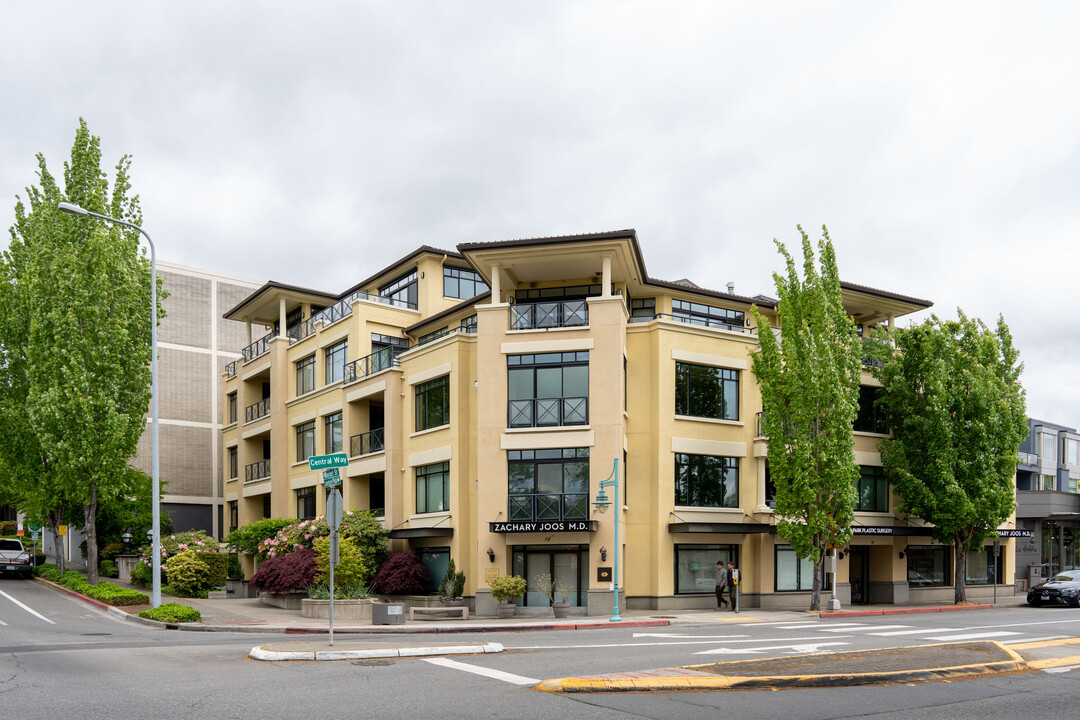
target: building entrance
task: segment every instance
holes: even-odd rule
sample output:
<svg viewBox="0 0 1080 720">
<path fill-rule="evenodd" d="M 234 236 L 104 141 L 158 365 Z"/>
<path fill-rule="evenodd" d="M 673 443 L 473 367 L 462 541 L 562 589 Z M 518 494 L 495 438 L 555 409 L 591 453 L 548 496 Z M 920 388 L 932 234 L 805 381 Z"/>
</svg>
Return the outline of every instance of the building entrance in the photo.
<svg viewBox="0 0 1080 720">
<path fill-rule="evenodd" d="M 551 603 L 547 595 L 539 590 L 538 578 L 545 575 L 550 575 L 552 580 L 567 591 L 566 601 L 572 606 L 583 606 L 586 602 L 586 592 L 588 588 L 586 572 L 589 565 L 588 546 L 576 545 L 546 546 L 513 546 L 513 574 L 527 579 L 527 591 L 522 604 L 528 607 L 548 607 Z"/>
<path fill-rule="evenodd" d="M 850 546 L 848 555 L 849 561 L 849 579 L 852 604 L 869 604 L 870 600 L 869 583 L 869 548 L 862 546 Z"/>
</svg>

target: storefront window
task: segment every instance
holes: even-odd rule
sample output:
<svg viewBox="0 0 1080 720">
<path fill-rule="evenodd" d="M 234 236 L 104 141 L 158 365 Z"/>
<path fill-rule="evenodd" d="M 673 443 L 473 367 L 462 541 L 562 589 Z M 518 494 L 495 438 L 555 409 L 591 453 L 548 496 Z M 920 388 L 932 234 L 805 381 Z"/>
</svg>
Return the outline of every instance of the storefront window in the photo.
<svg viewBox="0 0 1080 720">
<path fill-rule="evenodd" d="M 675 547 L 675 594 L 685 594 L 714 593 L 716 582 L 716 562 L 735 562 L 738 568 L 736 545 L 677 545 Z"/>
<path fill-rule="evenodd" d="M 814 571 L 813 563 L 809 560 L 798 557 L 794 549 L 788 545 L 776 545 L 775 550 L 775 568 L 774 585 L 776 592 L 812 591 L 813 587 Z M 831 590 L 831 574 L 825 574 L 822 590 Z"/>
<path fill-rule="evenodd" d="M 966 568 L 966 584 L 974 585 L 1000 584 L 1000 579 L 1003 575 L 1003 552 L 1001 552 L 995 562 L 994 551 L 993 547 L 986 547 L 967 551 Z"/>
<path fill-rule="evenodd" d="M 417 550 L 423 564 L 427 567 L 431 578 L 431 582 L 428 588 L 429 592 L 436 592 L 441 585 L 442 580 L 448 568 L 450 556 L 450 547 L 424 547 Z"/>
<path fill-rule="evenodd" d="M 910 587 L 952 586 L 950 567 L 950 549 L 943 546 L 908 546 L 905 551 L 907 562 L 908 582 Z"/>
</svg>

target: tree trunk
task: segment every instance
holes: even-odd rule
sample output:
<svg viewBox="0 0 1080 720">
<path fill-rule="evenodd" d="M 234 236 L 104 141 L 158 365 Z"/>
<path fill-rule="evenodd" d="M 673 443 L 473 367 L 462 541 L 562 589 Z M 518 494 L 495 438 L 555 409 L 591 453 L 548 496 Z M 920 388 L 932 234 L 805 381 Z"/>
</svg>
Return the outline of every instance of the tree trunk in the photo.
<svg viewBox="0 0 1080 720">
<path fill-rule="evenodd" d="M 98 574 L 98 554 L 96 524 L 96 514 L 98 506 L 98 490 L 97 483 L 92 483 L 90 490 L 90 503 L 84 506 L 84 532 L 86 541 L 87 581 L 91 584 L 95 584 L 99 581 Z"/>
<path fill-rule="evenodd" d="M 817 554 L 813 568 L 813 578 L 811 602 L 810 611 L 820 611 L 820 606 L 821 590 L 823 586 L 824 568 L 824 564 L 822 560 L 823 554 L 819 549 Z"/>
<path fill-rule="evenodd" d="M 965 546 L 965 542 L 958 536 L 954 540 L 954 551 L 955 563 L 954 586 L 955 591 L 954 598 L 955 604 L 967 603 L 966 592 L 966 566 L 967 560 Z"/>
<path fill-rule="evenodd" d="M 62 574 L 65 570 L 65 561 L 61 544 L 61 537 L 59 534 L 59 525 L 63 514 L 62 510 L 48 512 L 46 519 L 51 534 L 53 539 L 53 545 L 55 556 L 55 567 Z"/>
</svg>

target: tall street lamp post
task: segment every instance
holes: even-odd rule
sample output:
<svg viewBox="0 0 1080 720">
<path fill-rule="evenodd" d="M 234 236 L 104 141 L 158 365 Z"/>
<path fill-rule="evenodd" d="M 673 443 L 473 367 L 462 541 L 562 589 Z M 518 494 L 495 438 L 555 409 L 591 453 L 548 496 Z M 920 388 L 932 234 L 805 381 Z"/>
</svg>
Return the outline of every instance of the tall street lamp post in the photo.
<svg viewBox="0 0 1080 720">
<path fill-rule="evenodd" d="M 160 571 L 161 567 L 160 544 L 160 501 L 158 405 L 157 334 L 156 266 L 156 254 L 154 244 L 148 233 L 141 227 L 126 221 L 92 212 L 72 203 L 60 202 L 57 207 L 60 211 L 78 216 L 87 216 L 135 229 L 145 237 L 150 247 L 151 265 L 151 402 L 152 436 L 152 464 L 151 468 L 152 488 L 152 607 L 159 607 L 161 603 L 161 594 Z"/>
<path fill-rule="evenodd" d="M 615 458 L 612 473 L 604 480 L 599 483 L 599 491 L 593 503 L 594 507 L 599 514 L 604 514 L 612 504 L 603 488 L 612 487 L 615 498 L 613 571 L 613 614 L 609 621 L 619 623 L 622 619 L 619 613 L 619 588 L 618 583 L 619 561 L 619 517 L 621 513 L 621 504 L 619 490 L 619 479 L 618 458 Z"/>
</svg>

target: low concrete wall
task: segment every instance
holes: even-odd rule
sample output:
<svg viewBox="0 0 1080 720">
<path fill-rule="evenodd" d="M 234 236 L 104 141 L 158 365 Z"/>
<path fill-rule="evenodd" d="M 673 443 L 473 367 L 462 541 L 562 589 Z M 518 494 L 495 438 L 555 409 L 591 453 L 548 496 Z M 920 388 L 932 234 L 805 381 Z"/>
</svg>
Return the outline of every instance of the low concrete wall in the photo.
<svg viewBox="0 0 1080 720">
<path fill-rule="evenodd" d="M 369 599 L 340 599 L 333 602 L 335 620 L 365 621 L 370 623 L 372 615 L 372 604 L 376 601 Z M 329 619 L 330 600 L 303 598 L 300 602 L 301 617 L 310 618 Z"/>
<path fill-rule="evenodd" d="M 306 593 L 296 593 L 284 594 L 264 593 L 260 592 L 258 597 L 261 603 L 287 610 L 301 610 L 301 600 L 308 598 Z"/>
</svg>

